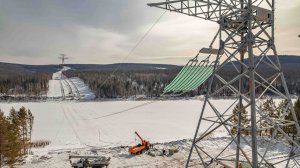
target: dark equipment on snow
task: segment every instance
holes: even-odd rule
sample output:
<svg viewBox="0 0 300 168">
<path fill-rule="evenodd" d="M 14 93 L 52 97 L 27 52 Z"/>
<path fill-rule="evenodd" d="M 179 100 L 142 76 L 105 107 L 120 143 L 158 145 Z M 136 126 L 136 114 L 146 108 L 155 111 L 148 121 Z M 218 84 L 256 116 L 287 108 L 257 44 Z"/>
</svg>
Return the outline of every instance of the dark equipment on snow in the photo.
<svg viewBox="0 0 300 168">
<path fill-rule="evenodd" d="M 74 168 L 99 168 L 108 167 L 110 161 L 110 157 L 96 156 L 74 156 L 70 155 L 69 158 L 71 165 Z M 73 163 L 71 159 L 77 159 L 75 158 L 79 159 L 78 161 Z"/>
</svg>

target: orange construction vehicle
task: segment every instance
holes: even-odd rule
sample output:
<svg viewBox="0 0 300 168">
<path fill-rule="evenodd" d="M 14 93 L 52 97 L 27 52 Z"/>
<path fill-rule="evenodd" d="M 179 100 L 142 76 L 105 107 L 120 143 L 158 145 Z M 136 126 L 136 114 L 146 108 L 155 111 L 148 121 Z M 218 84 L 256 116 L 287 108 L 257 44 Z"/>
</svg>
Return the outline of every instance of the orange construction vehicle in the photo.
<svg viewBox="0 0 300 168">
<path fill-rule="evenodd" d="M 135 134 L 138 136 L 142 143 L 132 147 L 128 150 L 130 154 L 137 155 L 142 154 L 144 150 L 149 150 L 150 148 L 150 142 L 143 139 L 142 139 L 140 135 L 135 131 Z"/>
</svg>

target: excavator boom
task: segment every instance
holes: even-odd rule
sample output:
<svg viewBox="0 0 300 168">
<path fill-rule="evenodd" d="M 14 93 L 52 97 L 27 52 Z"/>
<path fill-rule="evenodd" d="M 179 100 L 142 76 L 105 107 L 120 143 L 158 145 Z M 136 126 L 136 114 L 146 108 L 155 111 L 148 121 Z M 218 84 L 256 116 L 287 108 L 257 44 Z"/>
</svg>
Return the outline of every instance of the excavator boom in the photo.
<svg viewBox="0 0 300 168">
<path fill-rule="evenodd" d="M 141 136 L 136 132 L 138 131 L 135 131 L 135 133 L 139 138 L 141 141 L 141 142 L 145 142 L 144 141 Z"/>
<path fill-rule="evenodd" d="M 128 149 L 129 153 L 132 154 L 140 154 L 145 150 L 151 149 L 150 148 L 150 142 L 145 140 L 135 131 L 135 133 L 139 138 L 141 140 L 141 144 L 134 146 Z"/>
</svg>

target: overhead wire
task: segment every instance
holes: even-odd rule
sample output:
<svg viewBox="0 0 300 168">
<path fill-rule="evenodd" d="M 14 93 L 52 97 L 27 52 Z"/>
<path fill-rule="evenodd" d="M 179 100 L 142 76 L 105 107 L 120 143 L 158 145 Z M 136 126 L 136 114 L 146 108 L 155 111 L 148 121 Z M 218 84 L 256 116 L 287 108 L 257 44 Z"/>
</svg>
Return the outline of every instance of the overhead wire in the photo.
<svg viewBox="0 0 300 168">
<path fill-rule="evenodd" d="M 76 122 L 79 120 L 83 121 L 86 120 L 87 120 L 87 118 L 82 116 L 82 115 L 78 113 L 80 113 L 79 111 L 85 111 L 84 112 L 87 110 L 82 110 L 81 106 L 82 108 L 82 106 L 79 105 L 79 110 L 76 108 L 74 107 L 76 106 L 71 106 L 72 110 L 72 112 L 75 112 L 75 116 L 76 114 L 79 118 L 80 119 L 76 118 L 77 121 Z M 84 128 L 90 130 L 95 130 L 95 127 L 92 127 L 90 123 L 91 122 L 85 122 L 86 124 L 84 125 L 88 127 Z M 101 140 L 100 139 L 100 129 L 97 127 L 96 129 L 98 130 L 99 142 L 102 142 L 108 144 L 113 144 L 113 142 L 109 142 Z M 105 127 L 109 127 L 108 130 L 112 130 L 109 126 L 109 125 L 104 122 L 106 121 L 104 121 L 100 123 L 105 125 Z M 88 110 L 86 111 L 94 111 L 92 107 L 91 109 L 90 106 L 87 106 Z M 105 135 L 110 137 L 111 139 L 112 137 L 108 135 L 105 133 L 104 133 Z M 100 124 L 98 121 L 97 124 Z M 89 146 L 91 145 L 86 145 Z"/>
<path fill-rule="evenodd" d="M 58 136 L 61 131 L 63 122 L 65 120 L 65 116 L 61 117 L 61 120 L 59 125 L 60 125 L 58 129 L 55 134 L 54 139 L 53 137 L 52 142 L 55 142 Z"/>
<path fill-rule="evenodd" d="M 144 40 L 148 35 L 161 19 L 165 14 L 168 11 L 164 11 L 155 21 L 145 33 L 137 42 L 129 52 L 123 59 L 121 63 L 119 63 L 117 67 L 110 73 L 110 75 L 114 75 L 120 68 L 125 61 L 136 49 Z M 96 119 L 103 118 L 118 114 L 126 112 L 136 108 L 138 108 L 155 102 L 148 102 L 141 105 L 136 106 L 128 109 L 124 110 L 111 114 L 98 117 L 90 119 L 83 119 L 86 120 L 91 120 Z M 100 88 L 107 82 L 110 77 L 107 77 L 102 83 L 100 86 Z"/>
<path fill-rule="evenodd" d="M 82 118 L 82 120 L 93 120 L 100 119 L 116 115 L 124 113 L 135 109 L 139 108 L 155 103 L 160 102 L 157 100 L 151 100 L 153 101 L 146 102 L 142 104 L 131 107 L 130 108 L 119 111 L 109 114 L 96 117 L 90 118 Z M 185 93 L 185 92 L 178 94 L 179 96 Z M 162 96 L 168 96 L 170 95 L 166 95 L 162 94 Z"/>
<path fill-rule="evenodd" d="M 155 21 L 145 33 L 137 42 L 129 52 L 122 60 L 122 62 L 118 64 L 118 65 L 113 71 L 113 72 L 109 74 L 112 75 L 116 73 L 120 68 L 127 58 L 132 55 L 132 54 L 136 49 L 144 40 L 147 36 L 157 24 L 165 14 L 168 11 L 164 11 Z M 148 102 L 141 105 L 135 106 L 137 107 L 132 107 L 132 108 L 121 111 L 111 114 L 102 116 L 95 118 L 95 119 L 107 117 L 114 115 L 115 115 L 129 111 L 136 108 L 141 107 L 145 105 L 147 105 L 155 102 Z M 65 118 L 71 127 L 73 132 L 77 138 L 80 142 L 81 144 L 82 142 L 78 134 L 73 126 L 69 120 L 69 119 L 65 111 L 65 110 L 61 104 L 60 105 L 60 106 L 62 110 L 65 117 Z M 108 81 L 109 77 L 102 82 L 100 88 Z M 56 134 L 55 139 L 57 138 L 57 135 Z M 61 86 L 62 88 L 62 84 L 61 82 Z"/>
<path fill-rule="evenodd" d="M 145 33 L 137 42 L 129 52 L 123 59 L 113 71 L 110 75 L 114 75 L 121 67 L 122 65 L 128 57 L 132 55 L 132 54 L 136 49 L 144 40 L 147 36 L 152 30 L 165 14 L 168 11 L 164 11 L 150 27 Z M 107 77 L 104 81 L 100 86 L 100 88 L 107 82 L 110 77 Z"/>
<path fill-rule="evenodd" d="M 86 119 L 82 119 L 85 120 L 92 120 L 104 118 L 112 116 L 123 113 L 130 111 L 134 109 L 135 109 L 151 104 L 155 102 L 158 102 L 156 101 L 149 101 L 151 102 L 146 102 L 142 104 L 136 106 L 123 110 L 109 114 L 97 117 Z"/>
<path fill-rule="evenodd" d="M 70 126 L 74 134 L 78 141 L 79 141 L 80 145 L 82 144 L 87 145 L 84 143 L 83 142 L 80 138 L 79 134 L 78 133 L 72 124 L 64 108 L 61 104 L 60 102 L 61 109 L 63 110 L 63 115 L 64 113 L 65 118 Z"/>
<path fill-rule="evenodd" d="M 136 49 L 144 40 L 151 31 L 155 26 L 161 19 L 167 11 L 164 11 L 158 18 L 151 26 L 146 32 L 137 42 L 129 52 L 123 59 L 121 63 L 117 64 L 119 65 L 109 74 L 111 75 L 115 74 L 121 67 L 122 65 L 128 57 L 132 55 L 132 54 Z M 85 118 L 81 116 L 79 117 L 83 120 L 93 120 L 105 118 L 116 115 L 124 113 L 135 109 L 140 108 L 147 105 L 152 104 L 160 101 L 149 101 L 151 102 L 146 102 L 142 104 L 123 110 L 119 111 L 109 114 L 96 117 L 92 118 Z M 82 142 L 78 134 L 72 124 L 71 124 L 69 119 L 64 109 L 60 103 L 60 105 L 62 110 L 67 121 L 71 126 L 72 130 L 77 138 L 80 142 L 82 145 Z M 109 77 L 105 79 L 100 86 L 100 88 L 107 82 L 110 77 Z M 168 96 L 163 93 L 162 96 Z M 181 95 L 185 93 L 181 93 L 176 96 Z M 74 111 L 74 108 L 73 109 Z"/>
</svg>

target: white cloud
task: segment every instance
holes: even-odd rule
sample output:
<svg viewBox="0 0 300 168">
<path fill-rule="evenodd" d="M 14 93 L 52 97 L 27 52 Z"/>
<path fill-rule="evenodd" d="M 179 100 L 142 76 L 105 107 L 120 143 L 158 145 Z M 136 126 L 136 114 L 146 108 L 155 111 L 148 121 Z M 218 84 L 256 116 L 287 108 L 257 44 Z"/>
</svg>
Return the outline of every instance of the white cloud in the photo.
<svg viewBox="0 0 300 168">
<path fill-rule="evenodd" d="M 66 4 L 58 0 L 45 3 L 41 2 L 37 3 L 19 3 L 7 0 L 0 8 L 0 25 L 2 25 L 0 32 L 0 61 L 7 62 L 13 62 L 35 64 L 45 64 L 58 63 L 58 58 L 59 54 L 64 53 L 71 57 L 68 63 L 95 63 L 100 64 L 121 62 L 163 11 L 155 8 L 150 8 L 145 5 L 145 0 L 137 2 L 133 0 L 124 2 L 122 1 L 123 6 L 117 1 L 111 1 L 108 3 L 100 3 L 76 1 L 72 4 Z M 194 17 L 182 15 L 174 12 L 167 12 L 166 14 L 125 62 L 169 63 L 172 64 L 185 64 L 186 60 L 194 56 L 203 47 L 208 47 L 218 28 L 217 24 L 209 21 L 205 21 Z M 276 43 L 279 54 L 300 54 L 300 38 L 298 38 L 300 25 L 299 13 L 300 9 L 300 0 L 289 0 L 287 1 L 276 1 Z M 79 14 L 78 11 L 87 12 L 83 14 Z M 116 8 L 115 13 L 110 13 Z M 10 11 L 20 11 L 16 13 Z M 136 4 L 132 6 L 129 4 Z"/>
<path fill-rule="evenodd" d="M 184 60 L 194 57 L 197 53 L 202 47 L 208 47 L 210 43 L 218 29 L 218 24 L 207 21 L 201 20 L 197 18 L 179 15 L 174 13 L 170 14 L 168 13 L 156 26 L 151 32 L 140 47 L 136 51 L 134 57 L 140 61 L 146 61 L 158 63 L 183 64 L 185 64 Z M 141 31 L 146 31 L 146 29 L 150 27 L 150 25 L 142 27 Z M 165 57 L 167 59 L 161 59 Z M 153 58 L 152 60 L 149 58 Z"/>
<path fill-rule="evenodd" d="M 99 28 L 81 26 L 77 28 L 76 34 L 78 37 L 78 43 L 75 49 L 70 53 L 79 60 L 85 61 L 85 59 L 87 64 L 90 60 L 94 63 L 100 63 L 98 64 L 106 63 L 117 62 L 124 56 L 127 51 L 128 46 L 124 45 L 130 43 L 126 35 L 114 32 L 112 32 Z"/>
</svg>

